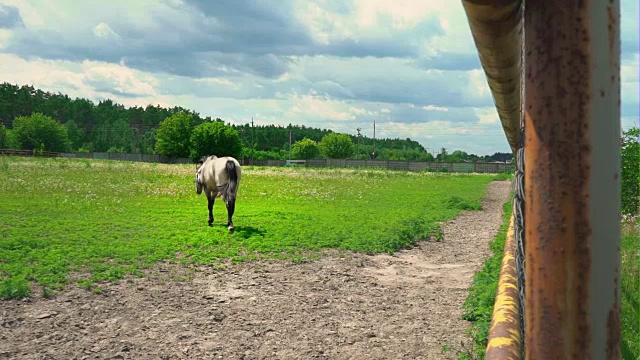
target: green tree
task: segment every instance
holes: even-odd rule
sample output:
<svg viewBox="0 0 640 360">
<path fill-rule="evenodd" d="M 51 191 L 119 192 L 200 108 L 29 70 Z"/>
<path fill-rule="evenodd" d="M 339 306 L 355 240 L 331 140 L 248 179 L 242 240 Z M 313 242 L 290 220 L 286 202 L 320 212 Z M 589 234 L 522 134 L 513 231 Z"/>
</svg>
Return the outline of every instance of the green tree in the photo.
<svg viewBox="0 0 640 360">
<path fill-rule="evenodd" d="M 178 112 L 162 121 L 156 131 L 156 139 L 155 148 L 157 153 L 161 155 L 175 157 L 188 157 L 190 153 L 190 142 L 193 122 L 192 115 L 185 112 Z"/>
<path fill-rule="evenodd" d="M 294 159 L 313 159 L 317 158 L 320 154 L 320 150 L 318 144 L 314 141 L 308 138 L 304 138 L 297 142 L 292 145 L 292 155 Z"/>
<path fill-rule="evenodd" d="M 141 147 L 141 152 L 144 154 L 154 154 L 154 147 L 156 136 L 156 131 L 157 130 L 154 129 L 147 131 L 143 134 L 140 147 Z"/>
<path fill-rule="evenodd" d="M 17 149 L 15 150 L 21 149 L 21 145 L 14 131 L 7 129 L 6 138 L 6 145 L 8 149 Z"/>
<path fill-rule="evenodd" d="M 440 153 L 436 156 L 436 160 L 440 162 L 445 162 L 447 158 L 449 155 L 445 147 L 441 148 Z"/>
<path fill-rule="evenodd" d="M 8 148 L 7 134 L 7 130 L 4 124 L 0 124 L 0 149 L 3 149 Z"/>
<path fill-rule="evenodd" d="M 640 128 L 631 128 L 623 133 L 621 152 L 621 163 L 622 173 L 621 180 L 622 212 L 625 214 L 635 215 L 640 213 L 640 143 L 637 141 L 640 136 Z"/>
<path fill-rule="evenodd" d="M 54 118 L 38 113 L 34 113 L 29 117 L 21 116 L 14 119 L 12 132 L 21 148 L 29 150 L 34 149 L 49 151 L 54 151 L 63 152 L 69 150 L 70 144 L 66 128 L 59 124 Z"/>
<path fill-rule="evenodd" d="M 420 161 L 434 162 L 436 160 L 432 154 L 427 152 L 423 153 L 422 153 L 419 158 Z"/>
<path fill-rule="evenodd" d="M 95 132 L 94 143 L 97 151 L 108 151 L 108 149 L 117 149 L 117 152 L 125 152 L 131 150 L 134 144 L 133 141 L 133 130 L 124 118 L 118 117 L 109 122 L 100 124 L 94 131 Z"/>
<path fill-rule="evenodd" d="M 465 160 L 469 160 L 470 158 L 469 154 L 467 152 L 459 150 L 455 150 L 451 155 L 451 156 L 456 158 L 460 160 L 456 161 L 451 161 L 454 162 L 459 162 Z"/>
<path fill-rule="evenodd" d="M 201 118 L 198 113 L 181 107 L 165 108 L 158 105 L 137 106 L 128 108 L 109 99 L 103 100 L 96 104 L 90 100 L 81 98 L 71 99 L 68 95 L 46 92 L 30 86 L 17 86 L 5 82 L 0 84 L 0 114 L 3 119 L 14 119 L 19 116 L 28 116 L 33 113 L 38 112 L 51 117 L 68 128 L 68 136 L 74 149 L 86 151 L 105 151 L 109 149 L 121 151 L 154 152 L 155 140 L 149 131 L 157 130 L 159 124 L 168 118 L 181 112 L 191 115 L 192 119 L 191 128 L 205 122 L 211 121 L 210 117 Z M 263 151 L 261 156 L 288 159 L 288 149 L 289 130 L 293 133 L 296 139 L 308 138 L 319 143 L 323 137 L 332 132 L 327 129 L 322 129 L 290 124 L 287 128 L 279 125 L 258 125 L 248 123 L 234 127 L 241 132 L 245 148 Z M 386 139 L 376 138 L 375 143 L 376 154 L 378 159 L 392 158 L 405 159 L 421 158 L 420 153 L 425 151 L 423 146 L 411 139 Z M 368 158 L 373 150 L 374 140 L 364 135 L 358 137 L 349 135 L 354 143 L 358 142 L 358 154 L 360 158 Z M 74 134 L 75 130 L 74 122 L 80 134 Z M 168 143 L 158 145 L 168 149 Z M 384 149 L 394 150 L 385 154 Z M 281 144 L 287 144 L 285 152 Z M 15 140 L 9 144 L 16 144 Z M 12 135 L 11 139 L 17 138 Z"/>
<path fill-rule="evenodd" d="M 77 150 L 82 146 L 82 142 L 84 135 L 74 120 L 70 120 L 62 125 L 66 128 L 72 150 Z"/>
<path fill-rule="evenodd" d="M 190 155 L 192 159 L 197 160 L 203 156 L 214 155 L 219 157 L 228 156 L 239 158 L 242 152 L 242 145 L 241 138 L 237 130 L 221 121 L 214 121 L 212 122 L 206 122 L 201 124 L 194 129 L 191 138 L 191 150 Z"/>
<path fill-rule="evenodd" d="M 328 158 L 343 159 L 352 156 L 355 150 L 355 147 L 351 138 L 349 135 L 345 134 L 330 133 L 323 137 L 320 143 L 320 150 L 323 155 Z"/>
</svg>

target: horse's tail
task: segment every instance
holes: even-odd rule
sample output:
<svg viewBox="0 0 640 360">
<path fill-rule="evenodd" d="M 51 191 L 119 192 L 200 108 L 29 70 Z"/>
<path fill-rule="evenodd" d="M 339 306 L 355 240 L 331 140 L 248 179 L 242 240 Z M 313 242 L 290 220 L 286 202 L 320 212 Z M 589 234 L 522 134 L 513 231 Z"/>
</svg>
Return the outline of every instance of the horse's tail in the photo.
<svg viewBox="0 0 640 360">
<path fill-rule="evenodd" d="M 238 186 L 238 178 L 236 165 L 234 161 L 228 160 L 226 163 L 226 169 L 228 176 L 229 181 L 228 186 L 226 190 L 225 200 L 230 201 L 235 200 L 237 192 Z"/>
</svg>

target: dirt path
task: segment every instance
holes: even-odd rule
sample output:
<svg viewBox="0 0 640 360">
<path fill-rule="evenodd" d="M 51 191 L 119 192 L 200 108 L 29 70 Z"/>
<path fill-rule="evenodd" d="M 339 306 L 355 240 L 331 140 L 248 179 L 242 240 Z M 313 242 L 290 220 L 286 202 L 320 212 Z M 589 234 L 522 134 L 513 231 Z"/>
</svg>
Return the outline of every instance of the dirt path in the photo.
<svg viewBox="0 0 640 360">
<path fill-rule="evenodd" d="M 0 302 L 0 359 L 311 359 L 456 359 L 455 351 L 443 351 L 443 345 L 459 349 L 470 348 L 465 332 L 468 322 L 459 319 L 462 305 L 473 276 L 489 253 L 487 245 L 500 227 L 502 206 L 509 194 L 509 182 L 495 182 L 490 185 L 482 212 L 467 212 L 444 225 L 444 242 L 422 242 L 418 247 L 392 255 L 369 256 L 354 254 L 345 257 L 327 256 L 317 261 L 301 264 L 278 262 L 244 263 L 219 271 L 203 267 L 195 271 L 167 265 L 159 267 L 156 275 L 105 286 L 102 295 L 73 287 L 51 299 Z"/>
</svg>

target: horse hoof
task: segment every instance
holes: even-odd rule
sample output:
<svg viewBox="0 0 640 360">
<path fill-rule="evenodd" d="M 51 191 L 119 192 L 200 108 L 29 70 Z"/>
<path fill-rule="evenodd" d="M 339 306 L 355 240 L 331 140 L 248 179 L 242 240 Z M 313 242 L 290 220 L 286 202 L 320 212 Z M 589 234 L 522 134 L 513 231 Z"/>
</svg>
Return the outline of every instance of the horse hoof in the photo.
<svg viewBox="0 0 640 360">
<path fill-rule="evenodd" d="M 232 234 L 234 233 L 235 229 L 233 226 L 229 226 L 228 229 L 229 233 Z"/>
</svg>

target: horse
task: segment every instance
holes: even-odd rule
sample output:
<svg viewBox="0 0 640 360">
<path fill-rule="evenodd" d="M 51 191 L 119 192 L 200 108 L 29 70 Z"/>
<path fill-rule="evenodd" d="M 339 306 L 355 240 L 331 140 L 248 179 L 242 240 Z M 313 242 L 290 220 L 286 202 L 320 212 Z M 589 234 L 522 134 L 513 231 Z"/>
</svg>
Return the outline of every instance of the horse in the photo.
<svg viewBox="0 0 640 360">
<path fill-rule="evenodd" d="M 219 196 L 225 201 L 228 214 L 228 222 L 226 226 L 231 234 L 235 230 L 232 219 L 235 209 L 235 203 L 238 189 L 241 177 L 241 167 L 239 163 L 235 158 L 227 156 L 218 158 L 214 155 L 202 157 L 196 164 L 196 173 L 195 178 L 196 194 L 200 195 L 204 189 L 208 202 L 208 206 L 209 216 L 208 223 L 211 227 L 214 220 L 213 213 L 213 209 L 215 198 Z"/>
</svg>

